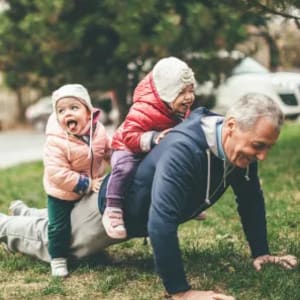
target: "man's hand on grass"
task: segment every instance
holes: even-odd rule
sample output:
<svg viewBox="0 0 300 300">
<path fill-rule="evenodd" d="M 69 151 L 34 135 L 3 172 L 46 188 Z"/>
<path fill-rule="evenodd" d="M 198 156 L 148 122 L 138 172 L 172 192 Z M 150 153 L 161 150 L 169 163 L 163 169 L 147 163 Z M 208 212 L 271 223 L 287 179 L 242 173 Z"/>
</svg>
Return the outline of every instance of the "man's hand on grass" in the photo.
<svg viewBox="0 0 300 300">
<path fill-rule="evenodd" d="M 171 297 L 172 300 L 235 300 L 235 298 L 231 296 L 229 296 L 219 293 L 217 293 L 213 291 L 205 291 L 193 290 L 189 290 L 189 291 L 177 293 L 178 294 L 173 294 Z"/>
<path fill-rule="evenodd" d="M 262 255 L 264 256 L 260 256 L 254 259 L 253 264 L 253 265 L 256 270 L 256 271 L 260 271 L 262 267 L 263 264 L 269 263 L 278 264 L 282 266 L 286 269 L 291 269 L 296 267 L 298 263 L 297 259 L 295 256 L 291 255 L 278 256 L 270 255 Z"/>
</svg>

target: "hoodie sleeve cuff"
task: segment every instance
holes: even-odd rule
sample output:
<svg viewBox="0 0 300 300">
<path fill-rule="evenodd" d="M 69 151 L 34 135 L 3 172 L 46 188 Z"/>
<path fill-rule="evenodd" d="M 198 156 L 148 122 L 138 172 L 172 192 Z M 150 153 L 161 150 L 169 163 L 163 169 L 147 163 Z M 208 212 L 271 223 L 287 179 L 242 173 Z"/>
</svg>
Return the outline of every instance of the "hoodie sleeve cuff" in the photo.
<svg viewBox="0 0 300 300">
<path fill-rule="evenodd" d="M 74 192 L 80 195 L 82 195 L 86 193 L 90 190 L 90 181 L 89 177 L 81 174 L 80 175 L 79 179 L 73 191 Z"/>
<path fill-rule="evenodd" d="M 152 148 L 154 145 L 153 141 L 155 136 L 157 135 L 157 132 L 155 131 L 147 131 L 141 135 L 140 142 L 140 147 L 143 153 L 144 152 L 149 152 Z"/>
</svg>

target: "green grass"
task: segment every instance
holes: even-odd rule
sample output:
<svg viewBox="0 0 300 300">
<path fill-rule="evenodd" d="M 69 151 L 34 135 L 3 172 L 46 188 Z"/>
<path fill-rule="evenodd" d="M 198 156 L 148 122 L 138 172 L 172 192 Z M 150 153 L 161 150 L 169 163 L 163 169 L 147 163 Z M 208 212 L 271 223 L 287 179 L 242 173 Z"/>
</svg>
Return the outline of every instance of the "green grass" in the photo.
<svg viewBox="0 0 300 300">
<path fill-rule="evenodd" d="M 154 271 L 151 246 L 145 246 L 142 239 L 137 239 L 109 248 L 98 256 L 71 265 L 71 276 L 65 280 L 53 279 L 49 276 L 49 265 L 22 255 L 8 253 L 0 245 L 0 299 L 125 299 L 143 300 L 163 298 L 163 286 Z M 244 238 L 236 211 L 232 192 L 228 191 L 220 202 L 208 211 L 208 219 L 202 222 L 192 221 L 181 226 L 179 232 L 183 257 L 189 279 L 195 289 L 213 289 L 228 294 L 234 295 L 237 299 L 248 300 L 300 300 L 300 266 L 293 270 L 284 270 L 280 266 L 268 265 L 264 267 L 262 272 L 255 272 L 252 266 L 248 248 Z M 279 254 L 289 253 L 300 257 L 300 229 L 299 225 L 300 207 L 300 124 L 288 123 L 284 127 L 278 143 L 271 151 L 267 160 L 260 164 L 260 174 L 266 200 L 269 239 L 272 252 Z M 0 212 L 6 212 L 10 202 L 21 197 L 30 205 L 44 208 L 46 199 L 42 187 L 42 163 L 31 163 L 0 171 Z"/>
</svg>

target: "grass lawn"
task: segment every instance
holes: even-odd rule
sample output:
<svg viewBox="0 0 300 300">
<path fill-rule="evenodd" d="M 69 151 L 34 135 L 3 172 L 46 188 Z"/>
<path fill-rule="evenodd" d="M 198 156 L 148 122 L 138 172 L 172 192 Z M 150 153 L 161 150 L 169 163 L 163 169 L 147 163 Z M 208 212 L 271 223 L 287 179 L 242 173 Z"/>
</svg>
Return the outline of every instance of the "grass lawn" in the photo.
<svg viewBox="0 0 300 300">
<path fill-rule="evenodd" d="M 149 244 L 145 246 L 142 239 L 136 239 L 107 249 L 97 257 L 71 265 L 71 276 L 65 280 L 51 278 L 48 265 L 23 255 L 7 253 L 4 247 L 0 246 L 0 299 L 77 299 L 120 299 L 149 300 L 163 299 L 163 287 L 153 268 L 152 251 Z M 280 266 L 266 265 L 261 272 L 255 272 L 252 266 L 248 248 L 242 232 L 232 192 L 228 191 L 220 202 L 209 210 L 207 221 L 191 221 L 181 226 L 179 232 L 183 257 L 188 277 L 194 288 L 201 289 L 212 289 L 232 295 L 241 300 L 300 300 L 300 266 L 293 270 L 284 270 Z M 266 161 L 260 163 L 260 174 L 266 200 L 269 242 L 271 251 L 277 254 L 293 254 L 300 258 L 300 153 L 300 123 L 287 123 L 283 129 L 279 142 L 271 151 Z M 6 213 L 10 202 L 15 199 L 22 199 L 31 206 L 44 207 L 46 198 L 42 186 L 42 163 L 38 162 L 19 166 L 0 171 L 0 211 Z"/>
</svg>

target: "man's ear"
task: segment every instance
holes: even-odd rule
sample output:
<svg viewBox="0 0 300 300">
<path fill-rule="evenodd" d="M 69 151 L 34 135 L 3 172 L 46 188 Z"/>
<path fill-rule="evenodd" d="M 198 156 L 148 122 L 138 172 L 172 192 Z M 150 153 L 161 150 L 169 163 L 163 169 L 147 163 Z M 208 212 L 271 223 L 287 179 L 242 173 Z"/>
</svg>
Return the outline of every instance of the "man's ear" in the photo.
<svg viewBox="0 0 300 300">
<path fill-rule="evenodd" d="M 237 123 L 235 119 L 236 118 L 231 117 L 227 119 L 225 123 L 226 129 L 227 127 L 227 131 L 230 135 L 236 130 L 237 126 Z"/>
</svg>

